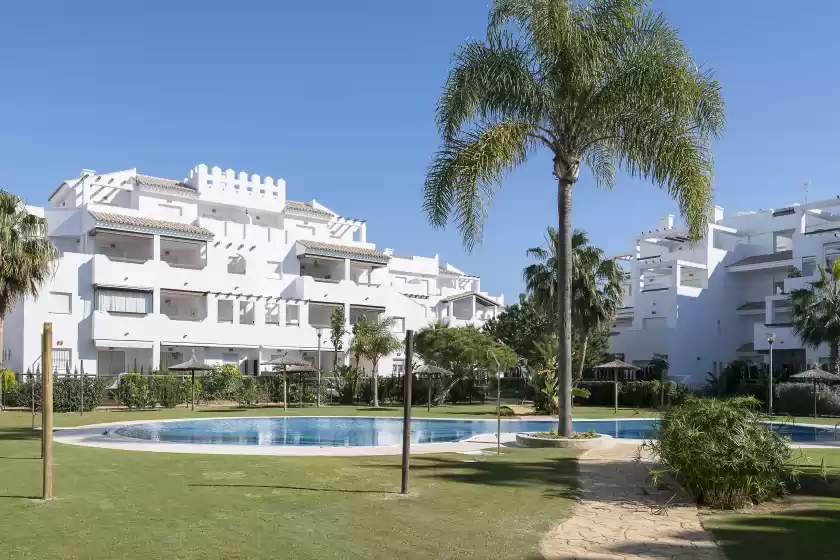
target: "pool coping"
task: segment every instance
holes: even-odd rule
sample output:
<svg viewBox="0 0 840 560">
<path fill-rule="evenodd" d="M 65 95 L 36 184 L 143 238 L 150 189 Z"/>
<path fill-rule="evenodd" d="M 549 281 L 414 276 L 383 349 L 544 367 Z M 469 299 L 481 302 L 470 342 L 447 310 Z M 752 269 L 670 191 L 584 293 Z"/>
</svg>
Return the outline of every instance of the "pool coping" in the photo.
<svg viewBox="0 0 840 560">
<path fill-rule="evenodd" d="M 333 456 L 337 457 L 398 455 L 402 453 L 402 444 L 361 446 L 276 445 L 266 446 L 257 445 L 156 442 L 121 436 L 113 432 L 124 426 L 157 423 L 186 422 L 209 420 L 261 419 L 274 418 L 335 418 L 340 419 L 363 418 L 402 420 L 400 416 L 322 416 L 318 415 L 294 416 L 273 416 L 223 416 L 217 417 L 132 420 L 87 425 L 83 426 L 54 428 L 54 441 L 68 445 L 119 450 L 190 454 L 261 456 Z M 498 445 L 495 433 L 478 434 L 456 442 L 422 443 L 411 443 L 411 454 L 450 453 L 478 453 Z M 641 418 L 579 418 L 583 422 L 624 422 L 660 420 L 656 417 Z M 790 444 L 795 448 L 840 448 L 840 440 L 826 444 Z M 414 420 L 453 421 L 465 421 L 470 420 L 495 421 L 491 418 L 436 418 L 419 417 Z M 500 440 L 503 445 L 515 444 L 516 433 L 502 433 Z M 616 438 L 617 443 L 640 445 L 648 440 L 627 438 Z M 793 425 L 831 430 L 832 425 L 795 423 Z M 526 418 L 503 418 L 502 422 L 530 420 Z M 535 421 L 549 421 L 550 417 L 531 419 Z M 773 422 L 770 424 L 791 424 L 786 422 Z"/>
</svg>

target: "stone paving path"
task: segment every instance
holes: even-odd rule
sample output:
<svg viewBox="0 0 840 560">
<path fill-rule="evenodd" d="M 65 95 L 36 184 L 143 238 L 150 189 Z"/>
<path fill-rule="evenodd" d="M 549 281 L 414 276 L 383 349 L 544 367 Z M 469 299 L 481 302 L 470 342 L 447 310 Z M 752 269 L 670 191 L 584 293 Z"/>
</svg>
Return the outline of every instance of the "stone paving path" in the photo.
<svg viewBox="0 0 840 560">
<path fill-rule="evenodd" d="M 654 489 L 647 484 L 647 467 L 634 462 L 637 445 L 618 443 L 610 449 L 588 451 L 580 457 L 580 500 L 570 518 L 552 529 L 541 543 L 541 552 L 546 560 L 575 559 L 579 560 L 624 559 L 640 559 L 720 560 L 724 558 L 712 537 L 702 526 L 698 517 L 698 510 L 683 492 L 675 496 L 673 491 Z"/>
</svg>

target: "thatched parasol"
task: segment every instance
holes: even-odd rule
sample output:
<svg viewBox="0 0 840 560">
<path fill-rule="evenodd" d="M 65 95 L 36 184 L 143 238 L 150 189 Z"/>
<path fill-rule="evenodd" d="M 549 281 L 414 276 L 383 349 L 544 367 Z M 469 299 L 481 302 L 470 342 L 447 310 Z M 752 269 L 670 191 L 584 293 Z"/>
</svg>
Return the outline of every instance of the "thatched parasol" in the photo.
<svg viewBox="0 0 840 560">
<path fill-rule="evenodd" d="M 840 376 L 831 373 L 816 367 L 807 370 L 790 376 L 790 379 L 803 380 L 813 380 L 813 386 L 814 412 L 814 418 L 817 418 L 817 381 L 832 382 L 840 382 Z"/>
<path fill-rule="evenodd" d="M 441 378 L 455 375 L 453 372 L 435 365 L 428 364 L 424 364 L 415 369 L 415 373 L 419 376 L 425 376 L 427 379 L 428 392 L 427 411 L 430 411 L 431 407 L 431 398 L 432 394 L 431 383 L 431 378 Z"/>
<path fill-rule="evenodd" d="M 191 371 L 191 409 L 194 410 L 195 406 L 195 371 L 208 371 L 213 369 L 213 366 L 207 364 L 197 359 L 193 349 L 191 358 L 185 362 L 167 368 L 171 371 Z"/>
<path fill-rule="evenodd" d="M 291 358 L 287 356 L 283 356 L 265 362 L 263 365 L 272 366 L 272 371 L 276 366 L 283 374 L 283 393 L 284 411 L 287 410 L 287 374 L 294 373 L 300 374 L 302 379 L 303 374 L 308 373 L 317 373 L 317 369 L 307 362 Z M 301 403 L 302 401 L 302 391 L 301 393 Z"/>
<path fill-rule="evenodd" d="M 614 374 L 614 407 L 615 413 L 617 413 L 618 407 L 618 389 L 619 385 L 618 376 L 618 371 L 637 371 L 641 368 L 637 367 L 617 359 L 615 360 L 595 366 L 591 369 L 602 370 L 612 370 Z"/>
</svg>

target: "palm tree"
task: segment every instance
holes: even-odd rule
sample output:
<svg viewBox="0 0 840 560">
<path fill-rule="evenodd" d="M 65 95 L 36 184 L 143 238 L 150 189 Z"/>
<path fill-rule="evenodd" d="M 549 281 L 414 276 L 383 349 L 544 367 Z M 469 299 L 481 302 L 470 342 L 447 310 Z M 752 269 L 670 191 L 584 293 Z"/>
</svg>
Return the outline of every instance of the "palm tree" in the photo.
<svg viewBox="0 0 840 560">
<path fill-rule="evenodd" d="M 401 342 L 397 337 L 392 334 L 392 329 L 396 321 L 396 317 L 385 317 L 378 320 L 369 322 L 365 338 L 365 342 L 362 354 L 372 362 L 374 407 L 379 407 L 378 394 L 378 363 L 381 358 L 394 352 L 400 348 Z"/>
<path fill-rule="evenodd" d="M 334 360 L 333 371 L 337 370 L 338 353 L 342 350 L 343 341 L 343 337 L 346 332 L 346 319 L 344 306 L 340 305 L 333 310 L 330 317 L 330 340 L 333 346 Z"/>
<path fill-rule="evenodd" d="M 424 188 L 424 208 L 432 225 L 443 227 L 452 214 L 468 249 L 480 240 L 487 206 L 508 170 L 520 166 L 541 147 L 548 148 L 557 185 L 558 227 L 562 240 L 558 253 L 558 327 L 560 342 L 558 376 L 561 381 L 559 432 L 571 436 L 571 364 L 572 230 L 570 221 L 572 189 L 584 164 L 590 169 L 597 185 L 613 186 L 617 166 L 634 176 L 652 180 L 677 200 L 693 240 L 702 237 L 711 203 L 712 164 L 709 143 L 724 126 L 724 103 L 710 71 L 698 68 L 675 30 L 662 15 L 651 11 L 644 0 L 495 0 L 490 12 L 486 40 L 468 40 L 458 51 L 436 110 L 442 145 L 430 165 Z"/>
<path fill-rule="evenodd" d="M 37 297 L 41 287 L 52 274 L 57 253 L 56 249 L 46 236 L 46 221 L 42 218 L 29 213 L 21 197 L 0 190 L 0 364 L 4 355 L 3 340 L 4 318 L 22 298 L 29 296 Z"/>
<path fill-rule="evenodd" d="M 840 260 L 835 260 L 829 274 L 819 263 L 819 279 L 810 283 L 810 287 L 791 291 L 793 326 L 793 332 L 800 337 L 803 344 L 816 348 L 825 343 L 829 346 L 832 372 L 840 375 Z"/>
<path fill-rule="evenodd" d="M 589 338 L 592 333 L 612 321 L 623 296 L 624 272 L 614 259 L 605 259 L 602 250 L 589 244 L 587 233 L 576 229 L 572 237 L 572 324 L 582 338 L 582 348 L 577 378 L 582 378 Z M 558 308 L 557 279 L 557 257 L 561 241 L 555 228 L 547 227 L 546 247 L 535 247 L 527 250 L 528 255 L 538 259 L 537 263 L 532 264 L 525 268 L 523 274 L 528 292 L 532 294 L 537 304 L 548 314 Z"/>
</svg>

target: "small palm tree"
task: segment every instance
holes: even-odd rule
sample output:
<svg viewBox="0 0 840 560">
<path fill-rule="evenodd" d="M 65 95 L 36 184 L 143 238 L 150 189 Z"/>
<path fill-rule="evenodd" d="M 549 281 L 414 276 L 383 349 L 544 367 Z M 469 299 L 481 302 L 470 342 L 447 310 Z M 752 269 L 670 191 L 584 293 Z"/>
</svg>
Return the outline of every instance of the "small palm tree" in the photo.
<svg viewBox="0 0 840 560">
<path fill-rule="evenodd" d="M 589 337 L 596 331 L 611 322 L 622 299 L 625 273 L 614 259 L 605 259 L 602 250 L 589 244 L 587 233 L 576 229 L 572 237 L 572 305 L 573 315 L 572 324 L 582 338 L 582 343 L 578 379 L 582 377 L 584 368 Z M 546 247 L 529 248 L 526 253 L 539 261 L 526 267 L 523 274 L 527 289 L 533 296 L 537 304 L 549 315 L 558 308 L 557 279 L 557 265 L 560 239 L 555 228 L 548 227 L 546 237 Z"/>
<path fill-rule="evenodd" d="M 372 321 L 368 324 L 368 328 L 366 336 L 366 341 L 363 355 L 370 360 L 372 364 L 373 386 L 374 406 L 379 407 L 378 394 L 378 364 L 381 358 L 394 352 L 400 348 L 402 342 L 391 332 L 396 321 L 395 317 L 385 317 L 376 321 Z"/>
<path fill-rule="evenodd" d="M 46 220 L 28 212 L 21 197 L 0 190 L 0 364 L 4 356 L 3 340 L 4 318 L 22 298 L 29 296 L 38 296 L 41 286 L 51 277 L 58 252 L 46 236 Z"/>
<path fill-rule="evenodd" d="M 342 350 L 343 342 L 343 337 L 346 332 L 346 318 L 344 305 L 340 305 L 333 310 L 330 317 L 330 340 L 333 346 L 334 360 L 333 371 L 337 370 L 338 353 Z"/>
<path fill-rule="evenodd" d="M 835 261 L 829 274 L 822 265 L 818 264 L 819 278 L 811 283 L 810 287 L 791 291 L 793 323 L 793 330 L 805 345 L 816 348 L 823 344 L 828 344 L 830 351 L 831 371 L 836 374 L 840 374 L 840 259 Z"/>
<path fill-rule="evenodd" d="M 710 72 L 698 68 L 675 30 L 662 15 L 650 11 L 645 0 L 495 0 L 490 12 L 486 41 L 469 40 L 459 49 L 436 110 L 442 145 L 429 168 L 424 189 L 424 207 L 432 225 L 444 226 L 453 213 L 466 246 L 471 249 L 481 237 L 487 206 L 508 170 L 520 166 L 541 147 L 550 151 L 557 192 L 558 226 L 562 241 L 558 253 L 558 307 L 560 403 L 559 433 L 571 436 L 571 401 L 572 245 L 571 212 L 572 186 L 578 181 L 581 165 L 588 166 L 597 184 L 612 187 L 617 166 L 634 176 L 652 180 L 677 200 L 693 239 L 701 238 L 711 205 L 711 170 L 710 139 L 718 134 L 724 124 L 724 102 Z"/>
</svg>

